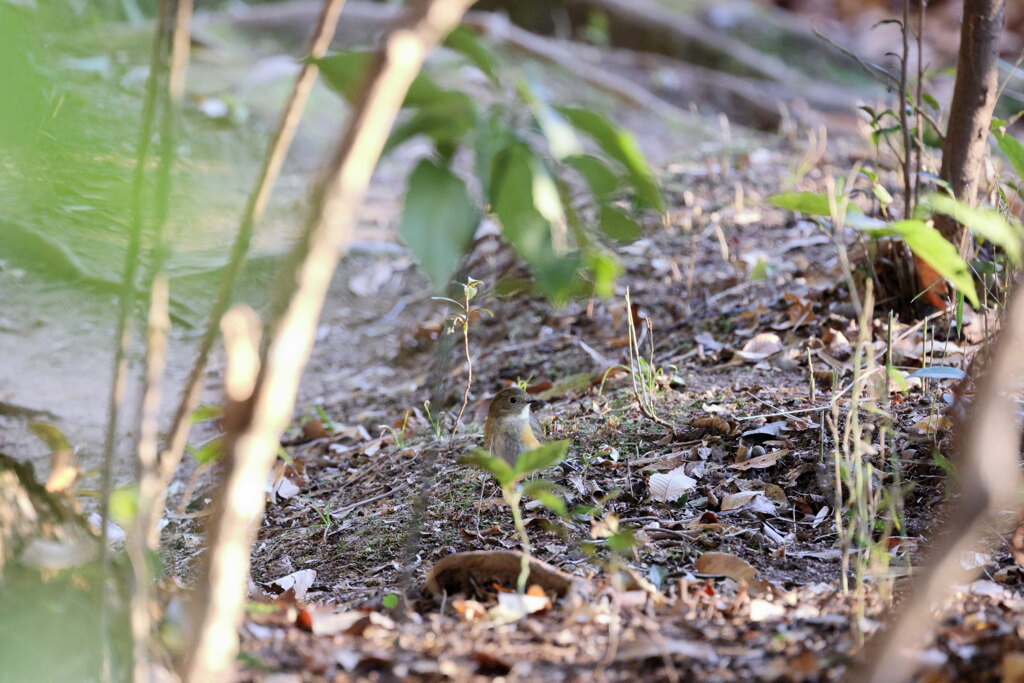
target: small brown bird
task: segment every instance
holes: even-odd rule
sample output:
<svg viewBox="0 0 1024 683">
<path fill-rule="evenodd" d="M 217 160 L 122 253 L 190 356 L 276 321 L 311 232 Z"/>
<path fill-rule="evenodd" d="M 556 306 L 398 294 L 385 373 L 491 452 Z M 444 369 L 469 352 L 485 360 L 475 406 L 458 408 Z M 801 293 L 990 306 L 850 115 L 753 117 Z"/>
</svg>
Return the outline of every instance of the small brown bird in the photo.
<svg viewBox="0 0 1024 683">
<path fill-rule="evenodd" d="M 517 387 L 511 387 L 499 391 L 492 400 L 484 427 L 485 446 L 492 455 L 503 459 L 510 464 L 514 464 L 520 454 L 541 445 L 543 433 L 538 421 L 531 411 L 531 406 L 536 402 L 524 390 Z"/>
</svg>

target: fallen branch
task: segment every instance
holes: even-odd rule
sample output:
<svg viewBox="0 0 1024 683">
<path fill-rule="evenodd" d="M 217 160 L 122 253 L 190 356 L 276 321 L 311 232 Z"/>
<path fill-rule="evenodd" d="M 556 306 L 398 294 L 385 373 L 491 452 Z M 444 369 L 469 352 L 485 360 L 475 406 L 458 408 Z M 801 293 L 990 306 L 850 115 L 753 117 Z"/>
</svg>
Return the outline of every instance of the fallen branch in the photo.
<svg viewBox="0 0 1024 683">
<path fill-rule="evenodd" d="M 237 630 L 242 615 L 249 564 L 249 551 L 263 512 L 265 482 L 279 446 L 279 439 L 291 416 L 299 381 L 313 344 L 317 322 L 340 252 L 350 241 L 355 212 L 361 203 L 371 176 L 403 100 L 428 53 L 454 28 L 473 0 L 426 0 L 416 3 L 388 35 L 371 65 L 366 87 L 352 113 L 348 128 L 314 193 L 311 212 L 302 235 L 282 273 L 273 312 L 273 332 L 261 355 L 261 365 L 250 399 L 238 400 L 245 393 L 236 389 L 231 404 L 238 407 L 238 416 L 229 420 L 226 448 L 229 454 L 223 494 L 219 496 L 208 532 L 209 549 L 201 579 L 185 674 L 187 682 L 227 680 L 238 648 Z"/>
</svg>

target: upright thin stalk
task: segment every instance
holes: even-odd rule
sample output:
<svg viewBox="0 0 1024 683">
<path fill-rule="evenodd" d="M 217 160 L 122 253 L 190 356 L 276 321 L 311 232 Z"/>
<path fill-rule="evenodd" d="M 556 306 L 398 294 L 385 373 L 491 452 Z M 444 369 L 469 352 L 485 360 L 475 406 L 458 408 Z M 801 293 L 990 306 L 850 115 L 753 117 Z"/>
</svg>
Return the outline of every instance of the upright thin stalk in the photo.
<svg viewBox="0 0 1024 683">
<path fill-rule="evenodd" d="M 904 0 L 901 27 L 902 49 L 900 58 L 899 107 L 899 117 L 904 147 L 902 160 L 904 180 L 904 219 L 910 219 L 914 200 L 913 191 L 913 163 L 912 144 L 909 117 L 907 111 L 909 95 L 908 82 L 908 61 L 910 53 L 909 43 L 910 21 L 909 0 Z"/>
<path fill-rule="evenodd" d="M 160 474 L 164 485 L 159 493 L 159 507 L 163 506 L 166 496 L 166 488 L 178 467 L 186 445 L 190 428 L 190 416 L 200 399 L 203 387 L 202 381 L 210 353 L 217 338 L 220 321 L 230 302 L 234 287 L 249 249 L 255 224 L 260 220 L 289 148 L 293 140 L 318 72 L 318 68 L 314 60 L 324 55 L 334 36 L 344 0 L 325 0 L 322 10 L 308 48 L 310 59 L 304 60 L 276 130 L 268 146 L 255 186 L 251 192 L 237 230 L 235 240 L 189 374 L 182 391 L 181 398 L 169 431 L 170 436 L 159 458 Z M 151 544 L 155 545 L 155 530 L 151 530 Z"/>
<path fill-rule="evenodd" d="M 155 479 L 158 448 L 158 426 L 160 395 L 160 383 L 165 370 L 168 332 L 170 325 L 168 314 L 168 291 L 166 278 L 159 273 L 152 286 L 147 343 L 145 390 L 143 394 L 138 457 L 140 466 L 139 507 L 134 526 L 128 536 L 126 546 L 134 575 L 134 588 L 130 610 L 133 641 L 134 681 L 151 681 L 150 658 L 150 646 L 152 634 L 151 604 L 152 600 L 151 581 L 147 551 L 147 539 L 150 517 L 153 513 L 154 486 L 159 485 Z"/>
<path fill-rule="evenodd" d="M 158 89 L 157 85 L 163 62 L 162 57 L 169 14 L 170 0 L 160 0 L 151 54 L 139 136 L 136 147 L 136 156 L 131 189 L 131 222 L 124 262 L 114 343 L 111 389 L 109 395 L 101 478 L 100 506 L 101 528 L 100 562 L 105 574 L 108 567 L 107 543 L 109 519 L 109 499 L 112 486 L 112 471 L 120 408 L 127 372 L 126 354 L 130 341 L 129 318 L 135 299 L 135 280 L 139 258 L 143 218 L 143 187 L 146 167 L 154 124 Z"/>
<path fill-rule="evenodd" d="M 224 487 L 208 529 L 209 549 L 203 566 L 184 679 L 193 683 L 228 679 L 237 650 L 237 628 L 242 616 L 250 548 L 264 510 L 263 487 L 279 446 L 280 435 L 291 417 L 299 382 L 313 344 L 317 322 L 341 250 L 350 240 L 354 218 L 403 99 L 427 55 L 458 22 L 473 0 L 424 0 L 412 6 L 403 20 L 391 30 L 371 65 L 366 86 L 352 114 L 347 130 L 315 191 L 310 216 L 278 284 L 271 339 L 262 351 L 260 370 L 254 389 L 228 434 L 229 455 Z"/>
</svg>

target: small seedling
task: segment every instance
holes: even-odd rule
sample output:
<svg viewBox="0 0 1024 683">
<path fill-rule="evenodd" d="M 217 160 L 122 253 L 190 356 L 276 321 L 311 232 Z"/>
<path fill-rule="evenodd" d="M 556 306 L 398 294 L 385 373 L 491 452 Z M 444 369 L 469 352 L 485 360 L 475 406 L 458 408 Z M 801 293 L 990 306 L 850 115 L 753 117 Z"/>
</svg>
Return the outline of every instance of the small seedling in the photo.
<svg viewBox="0 0 1024 683">
<path fill-rule="evenodd" d="M 461 327 L 464 345 L 464 351 L 467 364 L 467 378 L 462 403 L 456 416 L 451 432 L 452 436 L 456 434 L 466 407 L 467 407 L 472 383 L 472 373 L 473 369 L 469 343 L 469 331 L 470 323 L 474 313 L 478 315 L 487 314 L 493 316 L 492 312 L 488 309 L 471 306 L 471 301 L 477 294 L 484 282 L 468 277 L 465 283 L 458 283 L 463 289 L 463 301 L 461 302 L 445 297 L 431 297 L 437 300 L 446 301 L 454 305 L 458 311 L 452 316 L 450 332 L 456 326 Z"/>
<path fill-rule="evenodd" d="M 569 515 L 564 501 L 557 493 L 556 487 L 552 482 L 542 479 L 533 479 L 524 483 L 525 478 L 551 467 L 564 459 L 570 441 L 562 440 L 543 445 L 520 454 L 514 466 L 482 449 L 477 449 L 470 455 L 463 457 L 460 461 L 490 473 L 500 486 L 503 498 L 511 510 L 514 524 L 523 549 L 521 568 L 517 583 L 517 591 L 524 594 L 529 574 L 529 565 L 531 557 L 530 539 L 523 521 L 520 506 L 523 495 L 527 495 L 539 501 L 546 507 L 560 517 L 565 518 Z"/>
</svg>

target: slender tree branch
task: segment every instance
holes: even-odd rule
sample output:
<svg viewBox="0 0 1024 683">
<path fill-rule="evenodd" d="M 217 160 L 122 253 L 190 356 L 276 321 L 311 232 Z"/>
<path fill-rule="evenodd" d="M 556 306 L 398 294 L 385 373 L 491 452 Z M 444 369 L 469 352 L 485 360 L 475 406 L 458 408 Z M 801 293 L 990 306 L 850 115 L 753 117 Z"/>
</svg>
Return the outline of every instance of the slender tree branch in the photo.
<svg viewBox="0 0 1024 683">
<path fill-rule="evenodd" d="M 181 461 L 190 429 L 190 416 L 200 399 L 203 387 L 203 378 L 210 354 L 218 335 L 218 325 L 229 304 L 234 287 L 249 249 L 255 224 L 260 220 L 289 148 L 293 140 L 319 69 L 312 60 L 324 56 L 333 38 L 345 0 L 325 0 L 308 48 L 310 59 L 305 60 L 297 77 L 275 133 L 268 146 L 264 161 L 238 227 L 228 263 L 225 268 L 205 329 L 197 350 L 169 431 L 170 436 L 159 458 L 160 472 L 164 485 L 159 493 L 161 508 L 166 498 L 166 490 Z"/>
<path fill-rule="evenodd" d="M 429 51 L 455 26 L 473 0 L 426 0 L 416 3 L 388 35 L 371 66 L 367 86 L 354 109 L 347 130 L 315 192 L 311 212 L 302 235 L 282 273 L 273 312 L 273 332 L 261 355 L 262 362 L 256 386 L 229 427 L 227 471 L 224 492 L 219 498 L 208 532 L 210 549 L 206 556 L 185 673 L 186 682 L 226 680 L 238 648 L 237 633 L 245 597 L 244 587 L 249 568 L 249 550 L 263 512 L 265 481 L 278 449 L 280 435 L 290 419 L 301 374 L 309 357 L 322 304 L 341 251 L 350 240 L 354 217 L 406 93 Z"/>
<path fill-rule="evenodd" d="M 1006 525 L 999 513 L 1019 505 L 1018 489 L 1022 480 L 1018 462 L 1021 436 L 1016 424 L 1015 408 L 1012 399 L 1014 388 L 1024 374 L 1024 355 L 1019 351 L 1024 339 L 1024 290 L 1019 286 L 1007 308 L 1008 313 L 994 350 L 990 367 L 980 380 L 971 418 L 956 426 L 957 442 L 961 448 L 960 495 L 944 517 L 946 522 L 940 531 L 930 567 L 915 578 L 910 595 L 888 629 L 876 635 L 864 657 L 865 669 L 858 678 L 867 681 L 901 681 L 910 679 L 916 667 L 916 660 L 907 653 L 924 646 L 924 639 L 931 634 L 936 618 L 934 605 L 945 597 L 954 585 L 966 583 L 972 572 L 963 568 L 960 563 L 962 552 L 970 550 L 990 525 L 998 530 Z"/>
<path fill-rule="evenodd" d="M 147 342 L 145 390 L 142 399 L 142 411 L 138 449 L 140 472 L 138 507 L 135 523 L 128 536 L 126 545 L 134 576 L 134 590 L 130 609 L 133 641 L 134 681 L 151 681 L 150 659 L 150 647 L 152 636 L 151 604 L 152 600 L 151 577 L 147 555 L 150 520 L 154 514 L 155 490 L 159 485 L 156 467 L 157 462 L 160 385 L 165 370 L 168 332 L 169 328 L 167 279 L 159 273 L 152 284 Z"/>
</svg>

